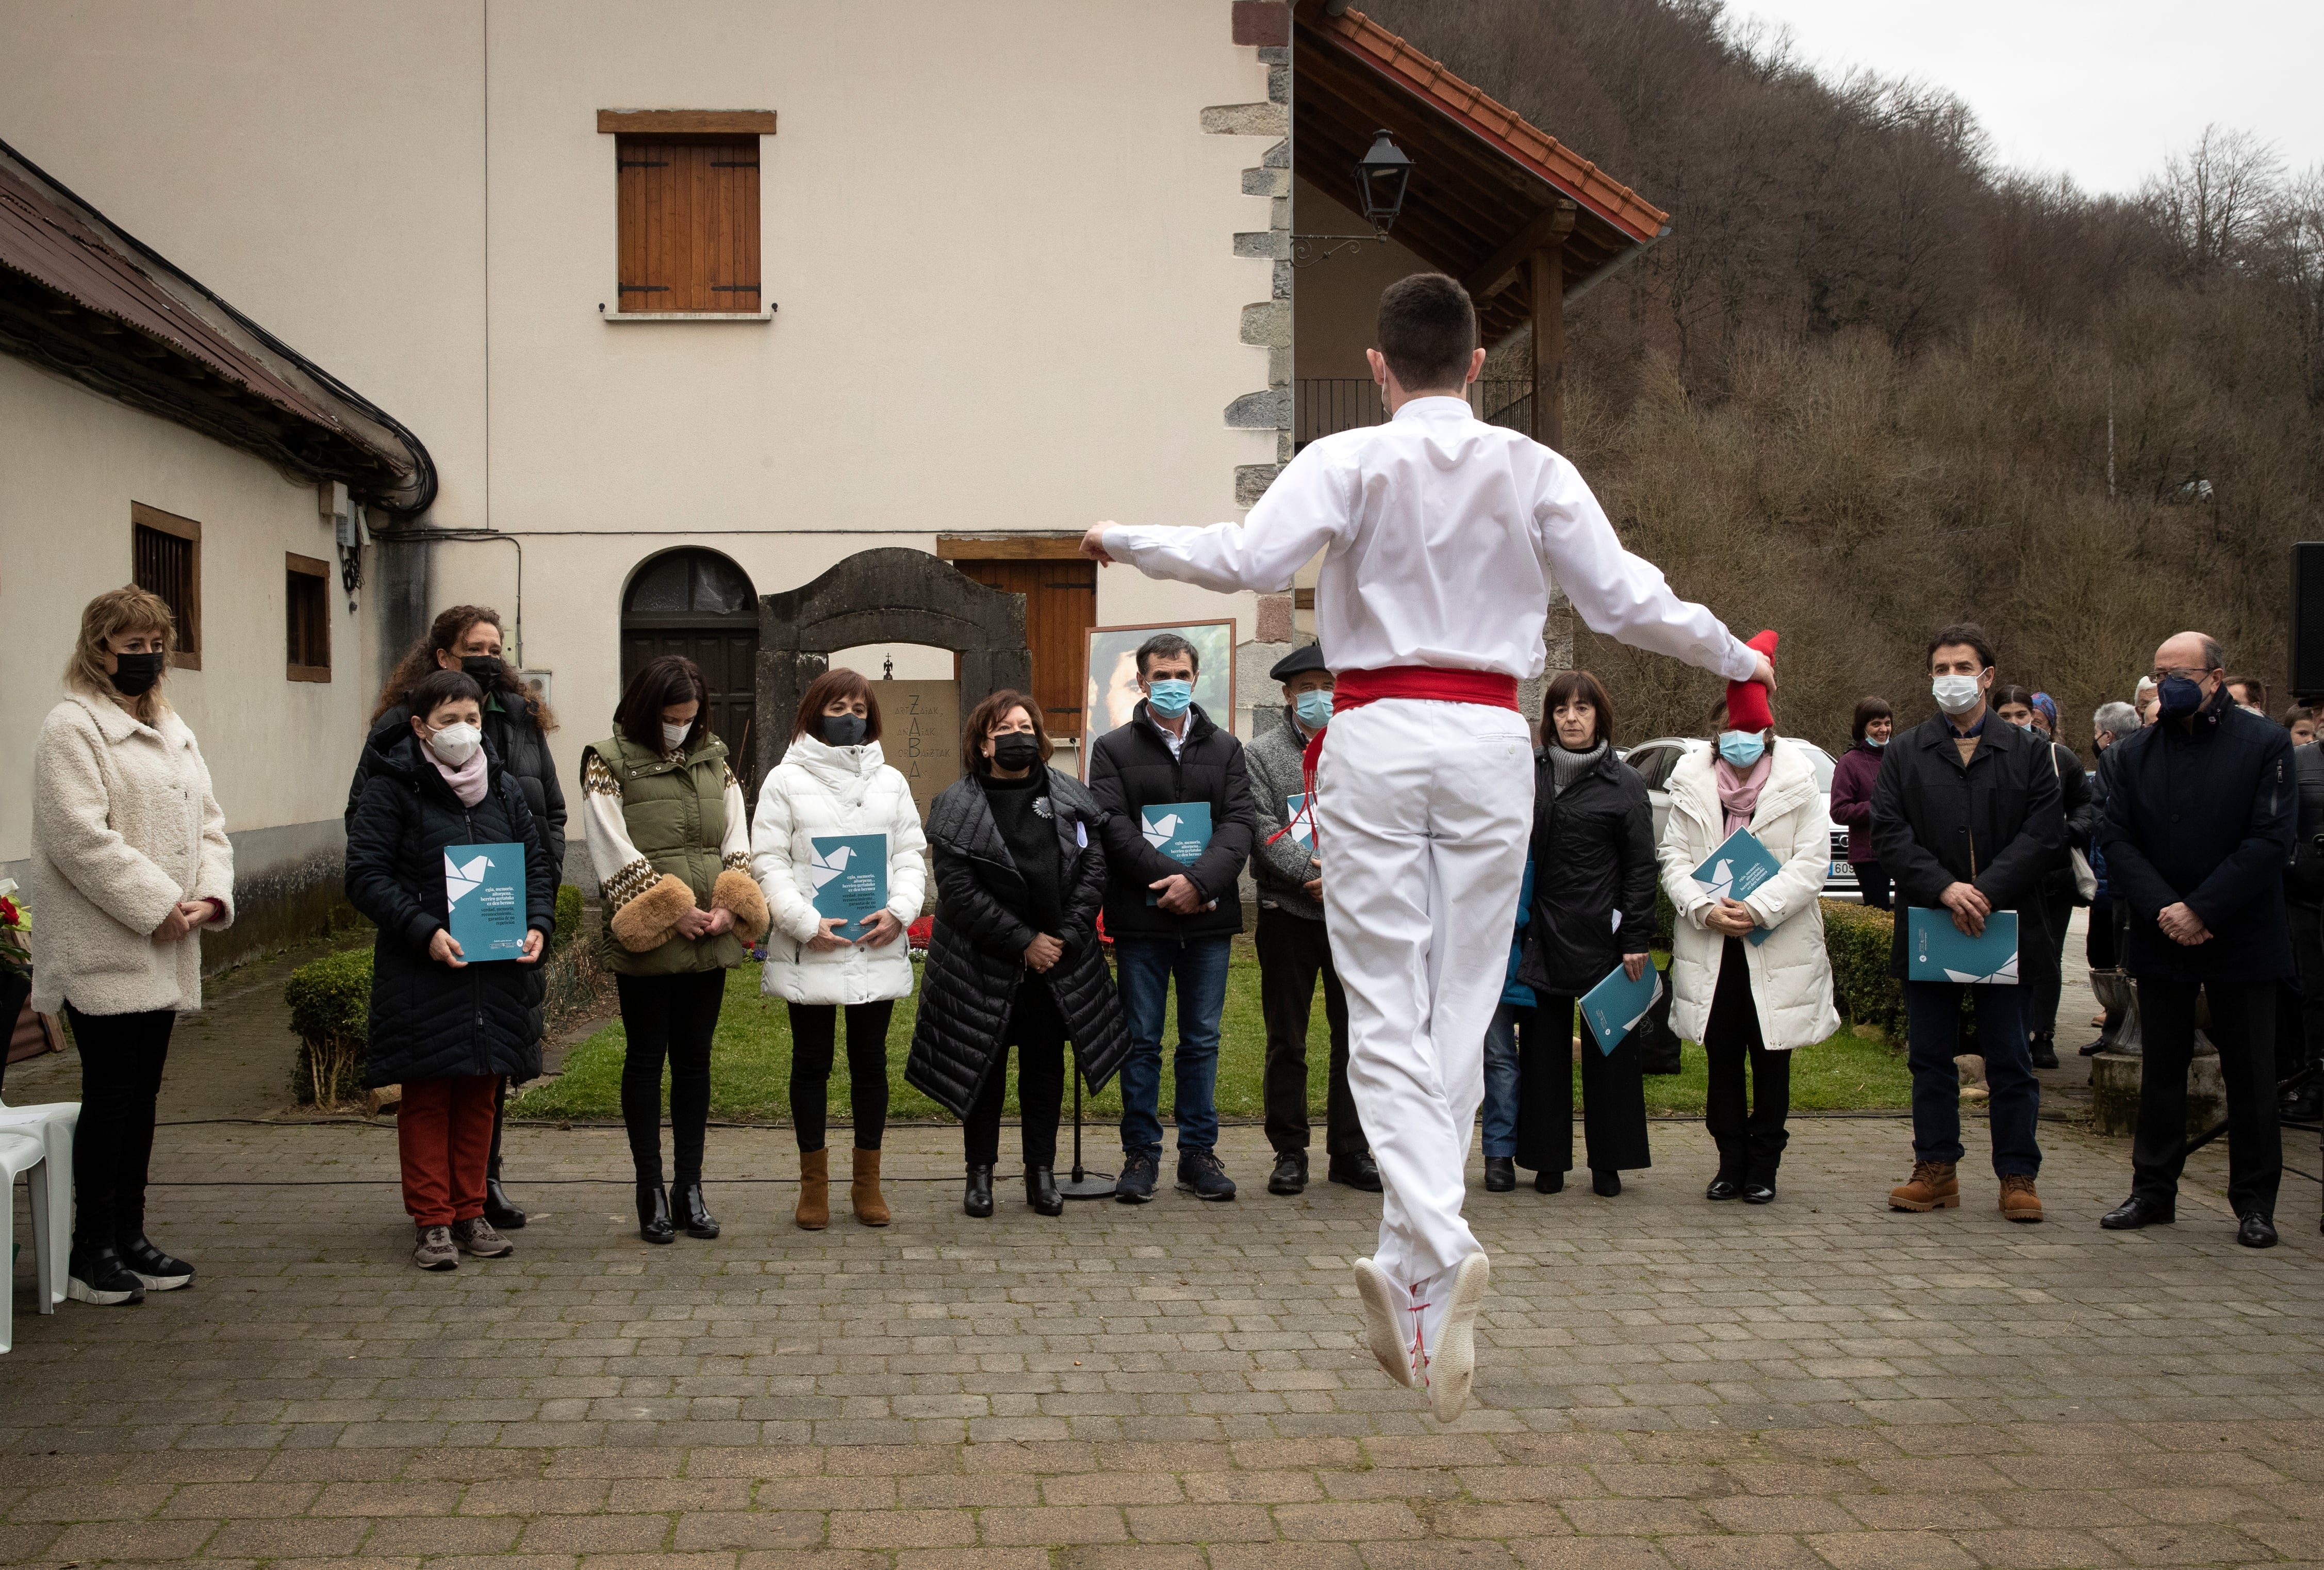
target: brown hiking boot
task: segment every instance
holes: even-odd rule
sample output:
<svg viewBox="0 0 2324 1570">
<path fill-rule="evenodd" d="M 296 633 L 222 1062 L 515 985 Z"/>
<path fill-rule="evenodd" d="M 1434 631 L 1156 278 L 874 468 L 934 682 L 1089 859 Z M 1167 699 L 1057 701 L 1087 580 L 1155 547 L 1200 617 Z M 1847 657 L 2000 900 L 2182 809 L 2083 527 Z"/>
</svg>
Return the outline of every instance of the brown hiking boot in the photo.
<svg viewBox="0 0 2324 1570">
<path fill-rule="evenodd" d="M 827 1227 L 829 1220 L 828 1192 L 828 1148 L 800 1154 L 800 1194 L 795 1214 L 796 1224 L 805 1230 L 821 1230 Z"/>
<path fill-rule="evenodd" d="M 1892 1209 L 1921 1213 L 1959 1206 L 1960 1198 L 1955 1163 L 1916 1161 L 1909 1182 L 1891 1190 L 1888 1202 Z"/>
<path fill-rule="evenodd" d="M 2017 1175 L 2001 1177 L 1998 1205 L 2005 1218 L 2012 1222 L 2038 1223 L 2043 1219 L 2043 1208 L 2035 1188 L 2034 1179 L 2031 1176 Z"/>
<path fill-rule="evenodd" d="M 880 1190 L 881 1150 L 858 1147 L 853 1150 L 853 1171 L 850 1197 L 853 1216 L 860 1224 L 876 1227 L 889 1224 L 891 1218 L 890 1210 Z"/>
</svg>

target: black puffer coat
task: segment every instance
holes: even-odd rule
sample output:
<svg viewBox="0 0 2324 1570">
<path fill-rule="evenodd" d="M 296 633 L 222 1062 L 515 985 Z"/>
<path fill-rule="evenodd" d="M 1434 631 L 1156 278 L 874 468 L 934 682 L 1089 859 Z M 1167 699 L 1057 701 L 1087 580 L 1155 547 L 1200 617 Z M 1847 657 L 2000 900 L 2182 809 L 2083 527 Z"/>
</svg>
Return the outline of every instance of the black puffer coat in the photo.
<svg viewBox="0 0 2324 1570">
<path fill-rule="evenodd" d="M 1199 705 L 1192 706 L 1180 752 L 1175 758 L 1140 700 L 1130 723 L 1098 738 L 1093 747 L 1089 787 L 1106 813 L 1106 853 L 1111 874 L 1105 907 L 1108 935 L 1117 940 L 1128 937 L 1183 938 L 1231 936 L 1244 929 L 1238 879 L 1253 849 L 1257 826 L 1242 743 L 1213 721 Z M 1206 848 L 1191 866 L 1180 864 L 1148 843 L 1139 826 L 1142 807 L 1176 802 L 1205 802 L 1211 810 L 1212 834 Z M 1150 883 L 1173 874 L 1185 874 L 1213 908 L 1177 917 L 1149 902 Z"/>
<path fill-rule="evenodd" d="M 1554 790 L 1548 749 L 1537 754 L 1535 819 L 1529 847 L 1536 869 L 1533 910 L 1517 979 L 1545 996 L 1583 996 L 1620 963 L 1623 954 L 1651 949 L 1655 927 L 1655 893 L 1659 875 L 1651 804 L 1644 780 L 1609 749 L 1561 794 Z"/>
<path fill-rule="evenodd" d="M 1070 777 L 1051 771 L 1047 784 L 1057 833 L 1065 909 L 1064 956 L 1045 976 L 1028 971 L 1022 953 L 1035 937 L 1027 888 L 1010 854 L 982 784 L 973 776 L 958 780 L 932 802 L 927 830 L 939 894 L 905 1078 L 959 1117 L 966 1115 L 993 1064 L 1020 984 L 1047 984 L 1063 1016 L 1084 1080 L 1093 1092 L 1111 1078 L 1128 1051 L 1129 1038 L 1114 983 L 1094 928 L 1106 886 L 1107 861 L 1102 833 L 1105 816 L 1093 794 Z"/>
<path fill-rule="evenodd" d="M 464 806 L 438 770 L 422 757 L 408 725 L 401 738 L 375 738 L 366 755 L 367 780 L 349 825 L 345 886 L 349 901 L 377 926 L 364 1079 L 366 1086 L 443 1077 L 509 1076 L 521 1082 L 540 1073 L 543 975 L 540 964 L 492 960 L 456 969 L 428 957 L 431 936 L 448 925 L 443 852 L 448 845 L 518 842 L 527 846 L 527 924 L 547 936 L 553 932 L 556 879 L 520 783 L 493 759 L 485 795 L 474 808 Z"/>
<path fill-rule="evenodd" d="M 523 792 L 559 882 L 566 852 L 567 808 L 547 741 L 519 694 L 497 688 L 488 697 L 482 719 L 484 739 Z M 374 721 L 349 792 L 345 818 L 350 827 L 368 778 L 373 744 L 391 744 L 397 736 L 410 734 L 410 708 L 399 702 Z"/>
</svg>

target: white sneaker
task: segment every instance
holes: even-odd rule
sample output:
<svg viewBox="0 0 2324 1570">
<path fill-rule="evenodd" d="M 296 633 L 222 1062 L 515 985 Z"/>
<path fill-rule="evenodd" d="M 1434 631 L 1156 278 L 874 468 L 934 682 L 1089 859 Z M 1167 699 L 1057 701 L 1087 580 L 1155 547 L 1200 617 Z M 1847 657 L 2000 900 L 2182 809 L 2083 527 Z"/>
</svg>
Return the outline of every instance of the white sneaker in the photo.
<svg viewBox="0 0 2324 1570">
<path fill-rule="evenodd" d="M 1429 1390 L 1434 1417 L 1441 1423 L 1451 1423 L 1464 1411 L 1470 1399 L 1475 1367 L 1474 1325 L 1489 1282 L 1489 1264 L 1480 1251 L 1413 1290 L 1414 1307 L 1421 1323 L 1414 1344 L 1414 1362 L 1422 1382 Z"/>
<path fill-rule="evenodd" d="M 1360 1258 L 1353 1262 L 1357 1288 L 1364 1314 L 1366 1343 L 1385 1372 L 1398 1384 L 1411 1389 L 1418 1385 L 1410 1352 L 1416 1337 L 1405 1290 L 1393 1282 L 1371 1258 Z"/>
</svg>

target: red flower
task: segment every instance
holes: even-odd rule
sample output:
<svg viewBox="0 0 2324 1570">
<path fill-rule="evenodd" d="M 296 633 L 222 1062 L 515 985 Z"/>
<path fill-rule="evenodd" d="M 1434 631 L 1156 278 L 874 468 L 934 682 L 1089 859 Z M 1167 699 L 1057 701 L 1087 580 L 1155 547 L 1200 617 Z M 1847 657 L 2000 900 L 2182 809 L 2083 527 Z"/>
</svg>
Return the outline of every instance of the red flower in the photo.
<svg viewBox="0 0 2324 1570">
<path fill-rule="evenodd" d="M 0 897 L 0 927 L 16 927 L 22 924 L 21 911 L 12 899 Z"/>
</svg>

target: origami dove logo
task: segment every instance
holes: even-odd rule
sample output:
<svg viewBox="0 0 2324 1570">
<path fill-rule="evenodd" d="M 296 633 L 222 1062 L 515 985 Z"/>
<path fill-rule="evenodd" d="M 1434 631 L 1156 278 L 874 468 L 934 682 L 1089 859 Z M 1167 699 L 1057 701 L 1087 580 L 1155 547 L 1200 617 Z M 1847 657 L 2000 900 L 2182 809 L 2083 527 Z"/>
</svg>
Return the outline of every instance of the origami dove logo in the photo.
<svg viewBox="0 0 2324 1570">
<path fill-rule="evenodd" d="M 455 863 L 450 853 L 445 854 L 445 872 L 447 891 L 447 906 L 456 905 L 481 883 L 486 872 L 493 864 L 489 857 L 479 854 L 464 864 Z"/>
<path fill-rule="evenodd" d="M 1150 818 L 1143 819 L 1143 834 L 1148 843 L 1157 849 L 1165 845 L 1176 834 L 1182 820 L 1179 815 L 1174 813 L 1166 815 L 1157 820 Z"/>
<path fill-rule="evenodd" d="M 811 880 L 815 887 L 819 890 L 844 873 L 848 864 L 855 855 L 855 846 L 841 845 L 828 851 L 811 851 L 809 870 Z"/>
<path fill-rule="evenodd" d="M 1715 864 L 1709 891 L 1714 899 L 1726 899 L 1731 895 L 1734 879 L 1731 860 L 1721 859 Z"/>
</svg>

